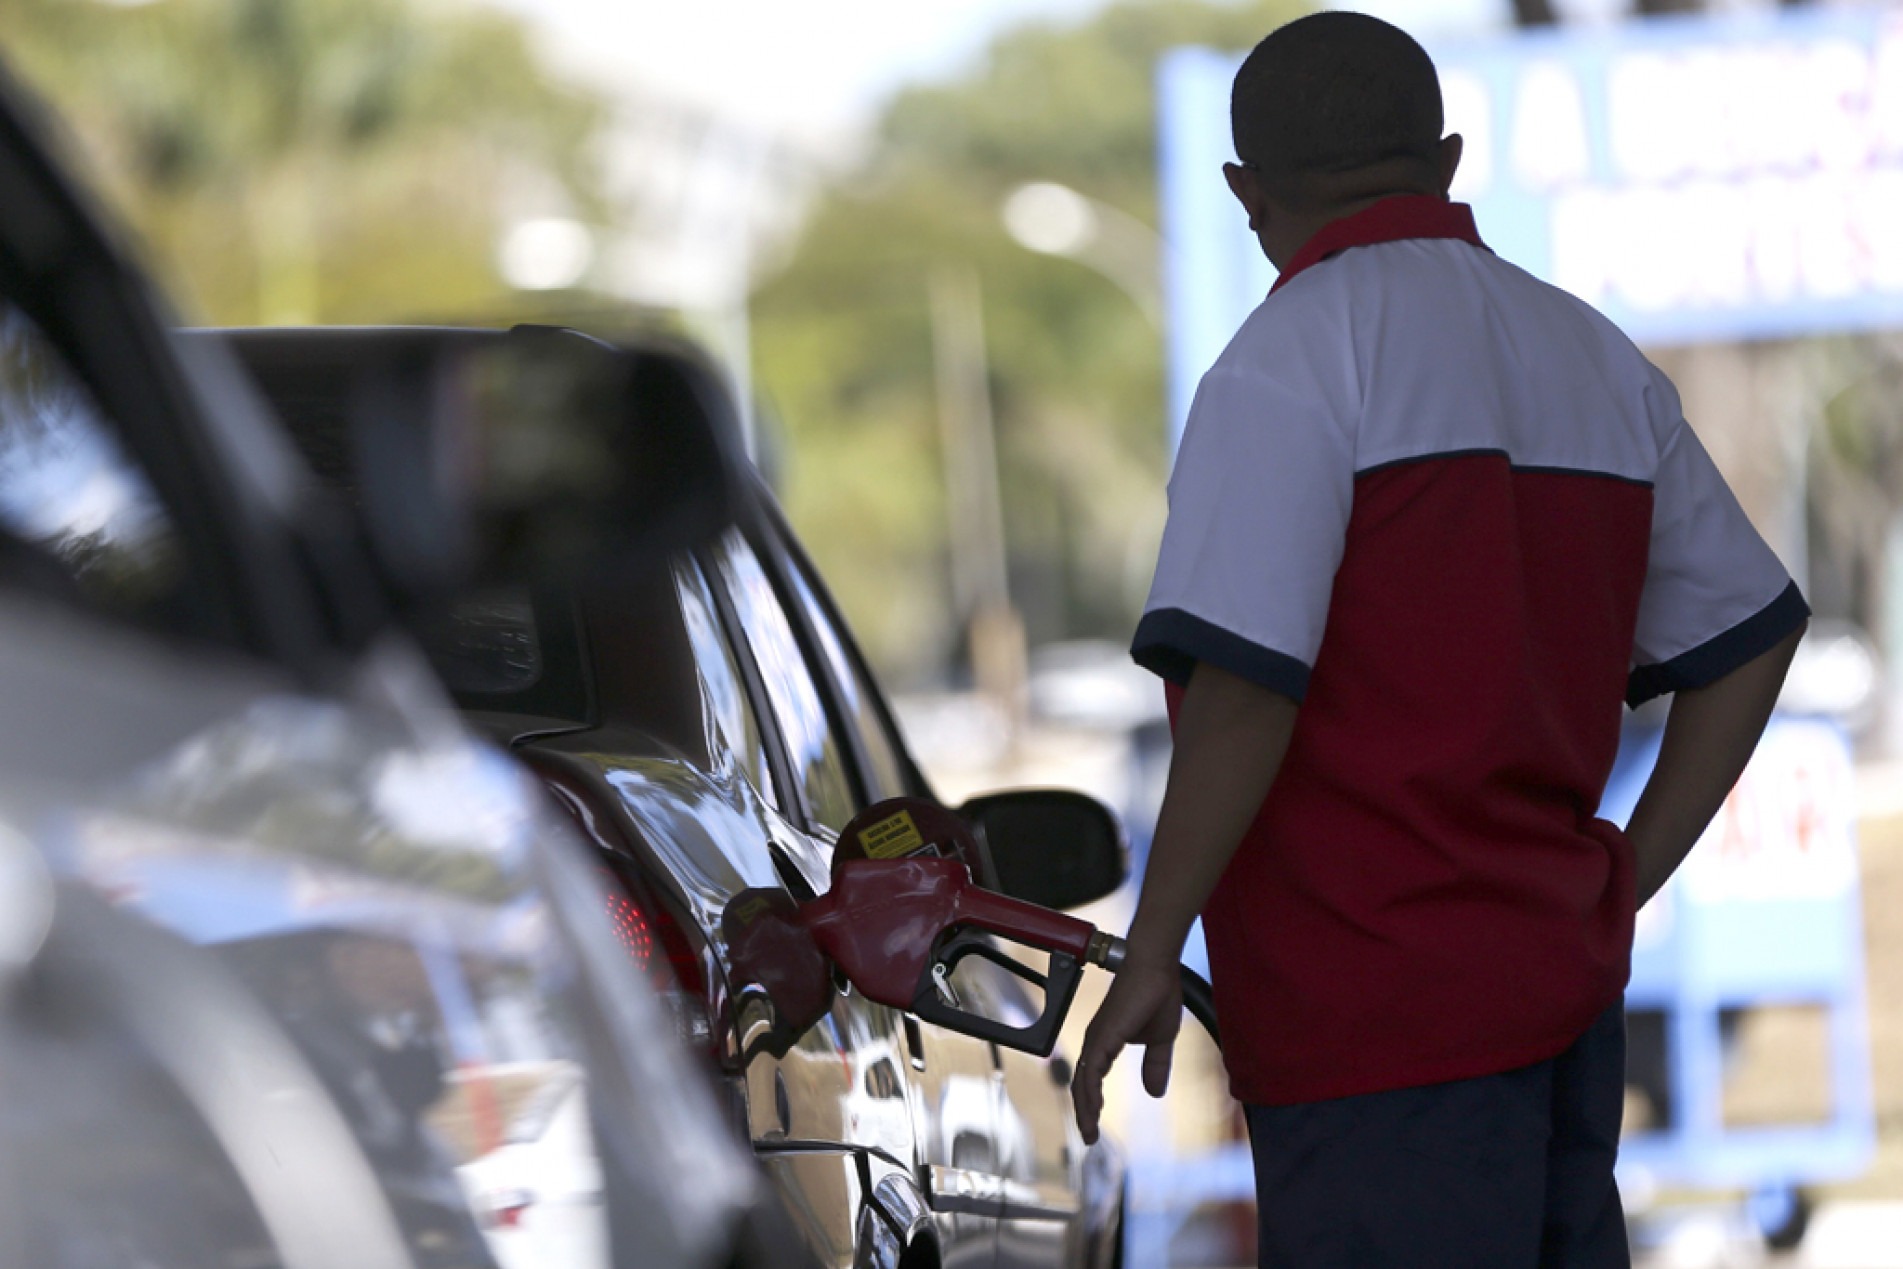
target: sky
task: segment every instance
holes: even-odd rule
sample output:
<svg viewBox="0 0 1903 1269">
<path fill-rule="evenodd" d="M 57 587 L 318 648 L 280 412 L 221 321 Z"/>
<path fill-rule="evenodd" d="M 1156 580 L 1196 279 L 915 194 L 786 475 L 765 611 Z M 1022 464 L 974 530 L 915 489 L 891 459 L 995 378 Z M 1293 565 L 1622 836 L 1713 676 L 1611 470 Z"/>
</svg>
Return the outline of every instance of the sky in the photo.
<svg viewBox="0 0 1903 1269">
<path fill-rule="evenodd" d="M 1013 25 L 1038 19 L 1072 23 L 1105 6 L 1106 0 L 489 0 L 528 18 L 542 32 L 557 63 L 605 86 L 637 85 L 697 104 L 811 149 L 844 147 L 869 124 L 883 100 L 902 83 L 946 77 L 973 61 L 992 36 Z M 1504 14 L 1506 0 L 1363 0 L 1355 6 L 1387 18 L 1418 34 L 1486 30 Z"/>
<path fill-rule="evenodd" d="M 844 142 L 867 123 L 881 101 L 904 82 L 946 74 L 977 54 L 991 35 L 1013 23 L 1034 19 L 1074 20 L 1102 6 L 1101 0 L 621 0 L 491 0 L 530 19 L 546 36 L 557 62 L 609 87 L 631 81 L 807 143 Z"/>
</svg>

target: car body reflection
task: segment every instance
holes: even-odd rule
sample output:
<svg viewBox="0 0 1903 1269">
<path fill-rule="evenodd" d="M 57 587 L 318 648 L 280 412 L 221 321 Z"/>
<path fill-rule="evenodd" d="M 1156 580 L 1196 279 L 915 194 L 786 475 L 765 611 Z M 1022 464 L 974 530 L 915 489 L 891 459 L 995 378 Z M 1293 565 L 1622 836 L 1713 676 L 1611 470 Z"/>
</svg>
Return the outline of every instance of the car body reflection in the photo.
<svg viewBox="0 0 1903 1269">
<path fill-rule="evenodd" d="M 77 785 L 51 770 L 21 772 L 0 804 L 21 838 L 36 843 L 67 893 L 66 917 L 93 895 L 149 949 L 121 972 L 151 974 L 166 957 L 191 960 L 254 1002 L 255 1027 L 341 1122 L 365 1211 L 386 1210 L 394 1264 L 433 1266 L 659 1264 L 690 1249 L 659 1243 L 646 1256 L 614 1258 L 603 1173 L 630 1167 L 712 1177 L 717 1188 L 748 1185 L 723 1134 L 710 1135 L 707 1089 L 671 1055 L 671 1023 L 599 922 L 600 895 L 576 846 L 522 766 L 468 736 L 445 711 L 373 677 L 350 707 L 282 692 L 243 694 L 206 713 L 188 674 L 170 682 L 142 648 L 131 677 L 152 710 L 176 685 L 179 715 L 204 724 L 183 733 L 157 729 L 161 744 L 138 760 L 103 764 Z M 279 1242 L 278 1232 L 247 1227 L 243 1212 L 264 1207 L 255 1194 L 231 1198 L 228 1237 L 215 1257 L 202 1242 L 142 1231 L 137 1243 L 174 1247 L 178 1264 L 224 1262 L 234 1244 Z M 29 1186 L 45 1242 L 70 1249 L 85 1221 L 83 1185 L 55 1195 Z M 223 1154 L 311 1155 L 309 1141 L 285 1139 L 261 1119 L 262 1142 L 220 1141 Z M 205 996 L 192 972 L 135 990 Z M 170 1116 L 221 1122 L 242 1138 L 242 1120 L 201 1104 Z M 335 1165 L 311 1173 L 315 1184 L 335 1185 Z M 109 647 L 77 662 L 102 668 Z M 223 1183 L 256 1190 L 241 1172 Z"/>
</svg>

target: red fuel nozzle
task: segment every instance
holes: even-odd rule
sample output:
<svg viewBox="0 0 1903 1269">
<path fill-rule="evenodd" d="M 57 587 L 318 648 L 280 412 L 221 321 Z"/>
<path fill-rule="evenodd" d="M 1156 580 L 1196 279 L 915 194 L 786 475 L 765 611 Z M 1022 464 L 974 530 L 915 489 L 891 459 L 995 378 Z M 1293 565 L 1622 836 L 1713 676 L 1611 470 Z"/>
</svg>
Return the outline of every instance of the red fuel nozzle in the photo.
<svg viewBox="0 0 1903 1269">
<path fill-rule="evenodd" d="M 728 936 L 737 964 L 750 951 L 760 966 L 744 975 L 766 987 L 782 1017 L 794 1022 L 811 1014 L 813 973 L 805 972 L 804 956 L 787 958 L 794 923 L 865 997 L 943 1026 L 1042 1056 L 1049 1055 L 1087 961 L 1114 971 L 1122 962 L 1123 942 L 1076 918 L 1003 895 L 972 880 L 989 863 L 982 844 L 955 814 L 920 799 L 892 799 L 869 808 L 843 829 L 835 853 L 831 890 L 795 908 L 786 900 L 766 904 L 758 891 L 741 892 L 729 906 Z M 1014 1027 L 965 1009 L 950 976 L 967 955 L 985 959 L 1043 991 L 1043 1012 L 1030 1026 Z M 1001 951 L 992 936 L 1049 953 L 1048 969 L 1041 974 Z"/>
<path fill-rule="evenodd" d="M 954 859 L 918 858 L 891 861 L 861 860 L 840 864 L 830 892 L 804 907 L 806 924 L 824 950 L 867 997 L 900 1008 L 909 1006 L 918 975 L 937 940 L 947 929 L 973 927 L 1040 949 L 1085 959 L 1095 928 L 1079 920 L 976 887 L 963 863 Z"/>
<path fill-rule="evenodd" d="M 740 1000 L 757 989 L 773 1007 L 767 1028 L 757 1037 L 760 1048 L 782 1057 L 801 1034 L 829 1012 L 835 993 L 830 966 L 808 930 L 798 904 L 782 889 L 754 888 L 738 892 L 723 911 L 721 924 L 730 971 L 730 986 Z"/>
<path fill-rule="evenodd" d="M 1087 922 L 976 887 L 963 861 L 952 858 L 917 857 L 891 860 L 864 859 L 840 862 L 830 892 L 803 907 L 804 922 L 822 950 L 866 997 L 956 1030 L 1047 1056 L 1076 989 L 1083 963 L 1108 942 Z M 1015 1028 L 964 1009 L 949 976 L 969 954 L 988 960 L 1044 990 L 1044 1009 L 1037 1022 Z M 1048 972 L 1040 974 L 998 950 L 987 934 L 1051 953 Z"/>
</svg>

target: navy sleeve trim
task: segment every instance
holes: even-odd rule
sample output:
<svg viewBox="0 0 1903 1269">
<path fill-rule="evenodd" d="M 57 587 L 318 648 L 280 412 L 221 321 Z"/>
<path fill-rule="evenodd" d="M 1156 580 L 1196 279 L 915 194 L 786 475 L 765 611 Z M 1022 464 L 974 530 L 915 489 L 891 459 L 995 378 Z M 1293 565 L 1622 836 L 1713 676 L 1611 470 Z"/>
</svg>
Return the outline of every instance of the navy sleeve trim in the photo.
<svg viewBox="0 0 1903 1269">
<path fill-rule="evenodd" d="M 1634 707 L 1663 694 L 1709 685 L 1769 650 L 1803 623 L 1811 612 L 1794 581 L 1767 606 L 1721 634 L 1663 663 L 1635 668 L 1629 676 L 1626 702 Z"/>
<path fill-rule="evenodd" d="M 1139 665 L 1178 685 L 1186 685 L 1197 662 L 1205 662 L 1286 696 L 1299 704 L 1304 698 L 1312 670 L 1301 660 L 1250 641 L 1181 609 L 1167 608 L 1150 611 L 1141 618 L 1132 645 L 1132 656 Z"/>
</svg>

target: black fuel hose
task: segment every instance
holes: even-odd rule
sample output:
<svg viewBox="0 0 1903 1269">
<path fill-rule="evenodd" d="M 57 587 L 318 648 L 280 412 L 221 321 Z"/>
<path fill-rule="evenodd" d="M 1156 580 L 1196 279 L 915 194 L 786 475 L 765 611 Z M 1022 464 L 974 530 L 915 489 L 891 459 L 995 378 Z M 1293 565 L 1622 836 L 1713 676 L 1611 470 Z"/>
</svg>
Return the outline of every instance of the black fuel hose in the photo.
<svg viewBox="0 0 1903 1269">
<path fill-rule="evenodd" d="M 1220 1049 L 1221 1041 L 1211 986 L 1207 980 L 1186 966 L 1179 965 L 1180 986 L 1185 1008 L 1204 1028 L 1212 1041 Z M 1121 970 L 1128 949 L 1125 940 L 1102 931 L 1093 931 L 1084 957 L 1088 962 L 1099 966 L 1114 974 Z"/>
<path fill-rule="evenodd" d="M 1214 1005 L 1212 988 L 1208 981 L 1187 966 L 1180 966 L 1181 987 L 1185 1008 L 1205 1029 L 1213 1043 L 1220 1049 L 1221 1039 Z"/>
</svg>

